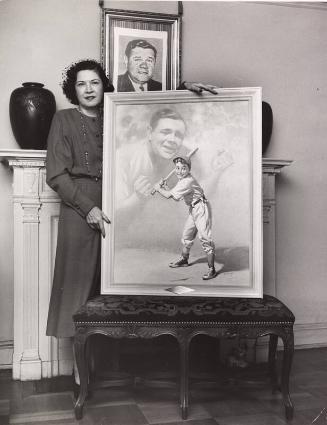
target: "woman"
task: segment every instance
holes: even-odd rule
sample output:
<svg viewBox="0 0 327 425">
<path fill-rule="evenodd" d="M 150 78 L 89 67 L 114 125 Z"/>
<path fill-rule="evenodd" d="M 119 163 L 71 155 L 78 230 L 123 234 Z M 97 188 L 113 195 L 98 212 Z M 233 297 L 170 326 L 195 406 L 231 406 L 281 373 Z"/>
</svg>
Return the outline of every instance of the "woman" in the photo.
<svg viewBox="0 0 327 425">
<path fill-rule="evenodd" d="M 54 116 L 48 139 L 47 158 L 46 164 L 48 185 L 57 192 L 61 200 L 56 257 L 52 292 L 50 302 L 47 329 L 47 335 L 58 337 L 71 337 L 75 334 L 72 316 L 99 288 L 100 270 L 100 249 L 101 235 L 105 237 L 104 222 L 110 223 L 108 218 L 101 209 L 102 157 L 102 111 L 103 93 L 114 90 L 99 63 L 93 60 L 83 60 L 71 65 L 66 71 L 62 84 L 63 92 L 71 103 L 77 107 L 59 111 Z M 216 93 L 215 87 L 197 83 L 184 82 L 181 87 L 200 93 L 204 90 Z"/>
<path fill-rule="evenodd" d="M 67 70 L 62 83 L 63 92 L 76 108 L 61 110 L 55 114 L 48 139 L 47 162 L 47 184 L 57 192 L 61 199 L 57 247 L 52 291 L 47 326 L 47 336 L 70 337 L 74 335 L 72 315 L 97 289 L 100 276 L 100 235 L 105 236 L 104 221 L 110 222 L 101 209 L 102 141 L 102 109 L 103 93 L 113 91 L 113 88 L 100 65 L 94 60 L 84 60 L 71 65 Z"/>
</svg>

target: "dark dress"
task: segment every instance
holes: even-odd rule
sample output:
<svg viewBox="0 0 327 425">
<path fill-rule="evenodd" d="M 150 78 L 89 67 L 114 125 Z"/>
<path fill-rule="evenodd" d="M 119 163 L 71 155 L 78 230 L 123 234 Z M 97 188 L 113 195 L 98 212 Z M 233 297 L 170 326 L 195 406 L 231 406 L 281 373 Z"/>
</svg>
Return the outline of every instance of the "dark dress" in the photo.
<svg viewBox="0 0 327 425">
<path fill-rule="evenodd" d="M 94 206 L 101 207 L 102 182 L 99 178 L 102 166 L 102 124 L 100 118 L 94 118 L 83 115 L 76 109 L 66 109 L 56 113 L 53 119 L 48 139 L 47 157 L 46 164 L 48 185 L 57 192 L 61 200 L 60 213 L 58 227 L 58 235 L 54 274 L 46 334 L 50 336 L 63 337 L 70 337 L 74 335 L 74 328 L 72 316 L 77 309 L 86 302 L 89 297 L 97 291 L 100 278 L 100 253 L 101 233 L 90 228 L 86 221 L 87 214 Z"/>
</svg>

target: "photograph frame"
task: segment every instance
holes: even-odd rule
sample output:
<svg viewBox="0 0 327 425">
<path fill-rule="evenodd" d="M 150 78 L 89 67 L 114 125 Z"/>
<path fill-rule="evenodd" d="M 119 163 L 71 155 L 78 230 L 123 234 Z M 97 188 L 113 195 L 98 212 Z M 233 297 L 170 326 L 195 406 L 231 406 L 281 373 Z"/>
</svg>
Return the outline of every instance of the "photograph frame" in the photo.
<svg viewBox="0 0 327 425">
<path fill-rule="evenodd" d="M 117 76 L 114 71 L 118 69 L 117 59 L 120 55 L 117 51 L 117 41 L 115 38 L 115 30 L 118 28 L 129 30 L 130 28 L 131 37 L 139 31 L 158 32 L 166 35 L 167 43 L 164 50 L 167 56 L 163 58 L 166 65 L 163 75 L 166 81 L 162 81 L 163 90 L 174 90 L 180 85 L 181 73 L 181 15 L 169 14 L 112 9 L 104 8 L 102 12 L 101 39 L 101 61 L 106 73 L 113 82 L 117 82 Z"/>
<path fill-rule="evenodd" d="M 261 298 L 263 293 L 262 216 L 262 119 L 261 112 L 262 96 L 260 87 L 241 88 L 220 89 L 218 95 L 204 94 L 200 96 L 188 91 L 166 92 L 105 94 L 104 103 L 103 188 L 103 209 L 110 219 L 112 224 L 107 225 L 107 236 L 102 241 L 101 276 L 101 294 L 157 295 L 181 295 L 185 296 Z M 214 110 L 211 121 L 198 130 L 204 134 L 202 150 L 211 160 L 213 149 L 221 154 L 223 144 L 230 144 L 230 150 L 235 157 L 224 177 L 223 192 L 218 205 L 224 205 L 225 209 L 212 208 L 214 221 L 225 228 L 226 240 L 233 240 L 233 232 L 239 240 L 225 244 L 220 252 L 229 264 L 228 269 L 222 271 L 217 278 L 207 282 L 201 280 L 200 269 L 206 272 L 204 259 L 197 259 L 192 263 L 193 267 L 186 267 L 180 270 L 169 269 L 166 260 L 167 245 L 161 244 L 159 232 L 152 241 L 156 249 L 149 250 L 150 255 L 141 253 L 140 264 L 135 263 L 137 257 L 133 254 L 133 265 L 125 254 L 127 250 L 120 243 L 123 238 L 128 236 L 126 226 L 120 227 L 119 223 L 122 216 L 117 193 L 123 192 L 118 175 L 121 167 L 119 160 L 122 149 L 121 139 L 122 135 L 119 121 L 129 109 L 136 117 L 139 112 L 149 117 L 148 111 L 167 107 L 173 108 L 180 112 L 189 111 L 197 115 L 209 109 Z M 152 263 L 156 264 L 155 273 L 162 267 L 159 280 L 155 282 L 140 278 L 125 281 L 120 273 L 130 270 L 131 276 L 136 276 L 135 270 L 142 270 Z M 157 220 L 162 229 L 166 227 L 165 236 L 173 237 L 177 246 L 181 235 L 173 233 L 172 218 L 168 218 L 166 225 L 162 218 L 153 213 L 153 221 Z M 218 130 L 222 140 L 227 139 L 216 146 L 216 139 L 209 144 L 207 134 L 214 135 Z M 184 203 L 166 199 L 166 203 L 181 204 L 182 214 L 187 214 Z M 145 214 L 141 217 L 150 234 L 151 224 Z M 142 244 L 143 233 L 137 242 L 138 252 L 141 246 L 146 246 L 147 234 Z M 216 244 L 216 253 L 222 238 L 219 232 Z M 171 277 L 171 272 L 184 274 L 179 278 Z M 125 146 L 125 151 L 133 151 L 133 144 Z M 121 266 L 120 257 L 122 252 L 125 263 Z M 230 225 L 219 223 L 227 218 Z M 189 121 L 196 125 L 195 121 L 189 114 Z M 200 162 L 200 153 L 194 163 Z M 158 259 L 166 258 L 163 265 Z M 217 114 L 221 115 L 221 121 L 217 120 Z M 128 238 L 128 250 L 132 249 Z M 249 262 L 244 266 L 245 256 Z M 244 232 L 246 243 L 241 238 Z M 155 252 L 163 255 L 154 257 Z M 234 214 L 236 204 L 238 212 Z M 140 126 L 146 127 L 145 121 Z M 210 202 L 217 202 L 213 197 Z M 187 137 L 192 139 L 193 133 Z M 198 181 L 204 182 L 204 177 Z M 248 257 L 243 253 L 248 251 Z M 214 174 L 210 169 L 210 176 Z"/>
</svg>

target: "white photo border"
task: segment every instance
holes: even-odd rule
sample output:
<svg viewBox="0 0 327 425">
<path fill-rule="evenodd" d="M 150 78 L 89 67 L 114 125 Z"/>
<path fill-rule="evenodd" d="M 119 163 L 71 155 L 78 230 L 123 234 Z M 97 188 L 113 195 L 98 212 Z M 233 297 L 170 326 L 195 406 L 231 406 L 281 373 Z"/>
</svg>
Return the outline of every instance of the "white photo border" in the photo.
<svg viewBox="0 0 327 425">
<path fill-rule="evenodd" d="M 156 63 L 156 69 L 159 64 L 160 66 L 160 73 L 162 85 L 162 90 L 165 91 L 167 78 L 166 79 L 167 63 L 167 34 L 166 32 L 135 29 L 115 27 L 114 30 L 114 64 L 113 75 L 112 80 L 114 87 L 118 88 L 118 76 L 121 72 L 125 72 L 127 70 L 121 71 L 119 65 L 125 53 L 120 50 L 120 37 L 124 36 L 129 38 L 130 40 L 135 39 L 144 39 L 152 44 L 153 44 L 153 40 L 156 40 L 162 44 L 161 52 L 158 51 Z M 154 79 L 157 80 L 156 76 L 154 75 Z"/>
</svg>

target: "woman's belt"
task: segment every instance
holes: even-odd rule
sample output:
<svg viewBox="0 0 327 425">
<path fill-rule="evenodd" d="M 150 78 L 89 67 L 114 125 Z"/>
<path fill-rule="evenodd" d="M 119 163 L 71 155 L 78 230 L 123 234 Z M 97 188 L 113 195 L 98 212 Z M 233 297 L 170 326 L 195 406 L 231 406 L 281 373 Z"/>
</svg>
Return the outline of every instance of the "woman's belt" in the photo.
<svg viewBox="0 0 327 425">
<path fill-rule="evenodd" d="M 75 175 L 70 177 L 75 180 L 80 179 L 85 179 L 92 180 L 97 182 L 102 180 L 102 177 L 100 176 L 84 175 L 79 175 L 81 176 Z"/>
</svg>

